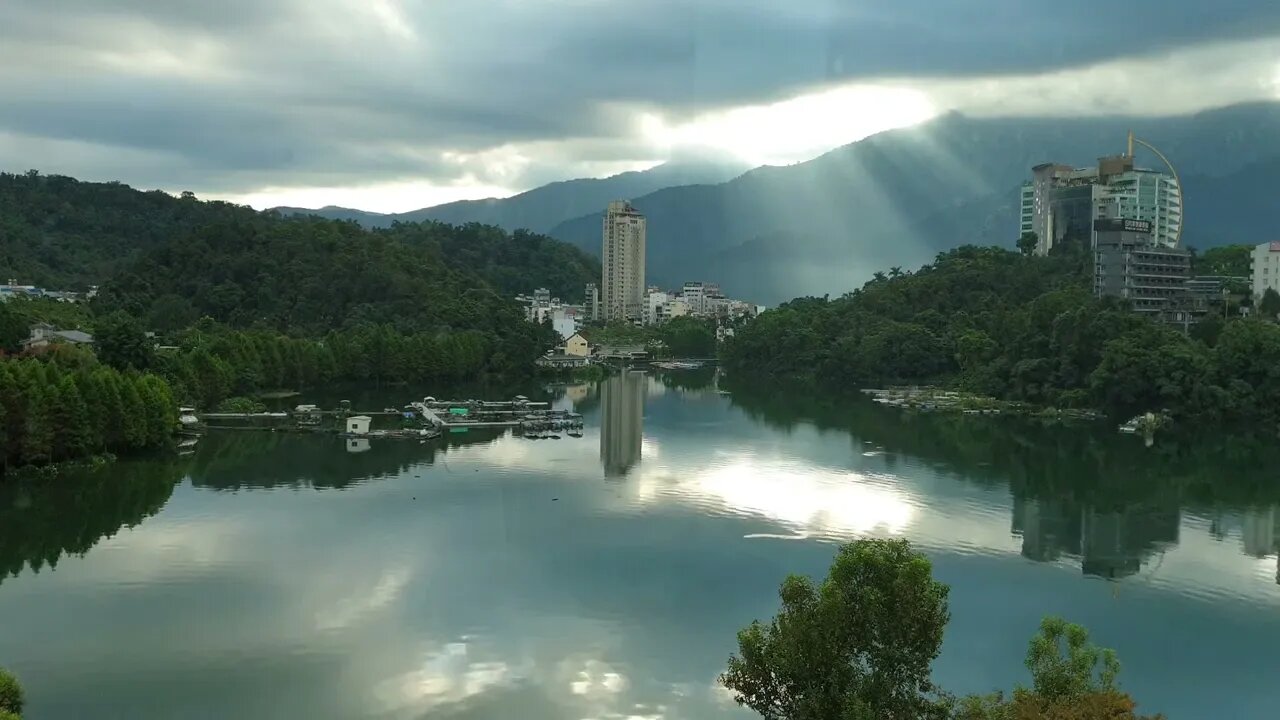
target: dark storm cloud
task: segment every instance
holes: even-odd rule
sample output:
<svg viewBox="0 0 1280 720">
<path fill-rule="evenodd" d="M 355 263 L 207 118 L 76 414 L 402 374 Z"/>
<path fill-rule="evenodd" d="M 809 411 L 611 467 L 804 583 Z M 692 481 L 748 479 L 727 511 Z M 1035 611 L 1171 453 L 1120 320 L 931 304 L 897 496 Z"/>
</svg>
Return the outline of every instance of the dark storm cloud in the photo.
<svg viewBox="0 0 1280 720">
<path fill-rule="evenodd" d="M 53 143 L 79 143 L 99 149 L 53 170 L 103 178 L 116 177 L 142 156 L 148 175 L 127 181 L 230 192 L 274 185 L 416 179 L 451 181 L 467 173 L 480 182 L 509 183 L 573 172 L 574 163 L 647 159 L 630 141 L 636 118 L 618 106 L 653 108 L 672 118 L 712 109 L 784 98 L 813 87 L 847 79 L 1026 72 L 1084 65 L 1191 44 L 1280 34 L 1280 2 L 1225 0 L 1210 4 L 1182 0 L 1078 3 L 1019 0 L 910 0 L 847 2 L 827 0 L 654 0 L 641 4 L 611 0 L 410 2 L 394 0 L 10 0 L 0 8 L 0 151 L 20 166 L 46 167 L 34 152 Z M 521 176 L 491 172 L 482 162 L 456 158 L 504 145 L 554 142 L 573 149 L 530 158 Z M 112 148 L 120 150 L 121 167 L 112 167 Z"/>
</svg>

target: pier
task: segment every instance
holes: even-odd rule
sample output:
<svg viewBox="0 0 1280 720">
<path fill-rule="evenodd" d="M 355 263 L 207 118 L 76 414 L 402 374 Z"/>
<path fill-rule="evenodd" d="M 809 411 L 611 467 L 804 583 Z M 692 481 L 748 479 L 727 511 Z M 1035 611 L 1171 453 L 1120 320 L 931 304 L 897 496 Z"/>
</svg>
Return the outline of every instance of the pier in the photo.
<svg viewBox="0 0 1280 720">
<path fill-rule="evenodd" d="M 445 432 L 463 431 L 473 428 L 507 428 L 535 437 L 542 432 L 564 430 L 572 434 L 582 428 L 582 417 L 566 410 L 551 409 L 549 403 L 532 401 L 521 396 L 509 401 L 455 400 L 439 400 L 429 397 L 406 404 L 403 409 L 387 408 L 380 410 L 351 410 L 343 400 L 343 408 L 324 410 L 312 405 L 300 405 L 290 411 L 254 412 L 249 413 L 184 411 L 198 422 L 238 420 L 243 421 L 268 421 L 268 426 L 211 426 L 217 429 L 232 429 L 310 432 L 333 432 L 348 437 L 429 439 Z M 378 417 L 397 417 L 405 421 L 406 427 L 395 430 L 369 428 L 372 419 Z M 343 421 L 337 429 L 320 427 L 326 417 Z"/>
</svg>

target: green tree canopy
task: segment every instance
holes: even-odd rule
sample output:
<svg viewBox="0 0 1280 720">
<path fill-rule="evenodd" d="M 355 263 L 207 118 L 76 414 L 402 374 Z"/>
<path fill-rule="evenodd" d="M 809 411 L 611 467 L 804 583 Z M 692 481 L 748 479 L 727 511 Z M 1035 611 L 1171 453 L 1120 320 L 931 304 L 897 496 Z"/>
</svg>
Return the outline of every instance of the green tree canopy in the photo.
<svg viewBox="0 0 1280 720">
<path fill-rule="evenodd" d="M 1262 295 L 1258 305 L 1258 312 L 1261 317 L 1274 322 L 1280 314 L 1280 295 L 1274 288 L 1267 288 Z"/>
<path fill-rule="evenodd" d="M 930 561 L 902 540 L 871 539 L 856 541 L 840 548 L 825 580 L 816 586 L 808 577 L 789 576 L 779 591 L 782 607 L 769 625 L 754 622 L 738 634 L 739 655 L 731 657 L 721 682 L 735 693 L 736 701 L 760 713 L 767 720 L 906 720 L 941 716 L 942 707 L 930 678 L 930 665 L 941 649 L 944 628 L 948 620 L 947 587 L 932 579 Z"/>
<path fill-rule="evenodd" d="M 28 338 L 30 324 L 28 318 L 13 308 L 9 302 L 0 301 L 0 353 L 15 353 L 21 350 L 22 342 Z"/>
<path fill-rule="evenodd" d="M 1023 255 L 1028 256 L 1034 254 L 1039 241 L 1038 234 L 1033 231 L 1026 231 L 1021 234 L 1016 243 L 1017 248 Z"/>
<path fill-rule="evenodd" d="M 119 370 L 135 369 L 144 370 L 151 366 L 153 353 L 151 344 L 146 337 L 144 328 L 137 319 L 121 311 L 116 311 L 98 319 L 95 328 L 95 345 L 98 358 L 104 363 Z"/>
<path fill-rule="evenodd" d="M 0 713 L 9 713 L 16 717 L 21 715 L 24 705 L 24 697 L 22 689 L 17 680 L 12 674 L 0 667 Z"/>
</svg>

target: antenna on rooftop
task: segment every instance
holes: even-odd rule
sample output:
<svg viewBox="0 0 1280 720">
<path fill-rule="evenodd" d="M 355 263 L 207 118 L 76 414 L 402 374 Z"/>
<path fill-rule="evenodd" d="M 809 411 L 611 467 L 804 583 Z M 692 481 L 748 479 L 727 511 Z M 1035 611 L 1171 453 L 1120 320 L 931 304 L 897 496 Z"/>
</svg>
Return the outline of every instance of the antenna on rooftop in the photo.
<svg viewBox="0 0 1280 720">
<path fill-rule="evenodd" d="M 1151 144 L 1135 136 L 1131 129 L 1128 134 L 1127 155 L 1131 161 L 1134 156 L 1134 146 L 1135 142 L 1151 151 L 1167 166 L 1177 186 L 1177 196 L 1179 207 L 1179 222 L 1177 232 L 1175 236 L 1175 245 L 1181 248 L 1181 238 L 1183 229 L 1185 225 L 1185 209 L 1183 201 L 1183 190 L 1179 176 L 1175 168 L 1166 156 Z"/>
</svg>

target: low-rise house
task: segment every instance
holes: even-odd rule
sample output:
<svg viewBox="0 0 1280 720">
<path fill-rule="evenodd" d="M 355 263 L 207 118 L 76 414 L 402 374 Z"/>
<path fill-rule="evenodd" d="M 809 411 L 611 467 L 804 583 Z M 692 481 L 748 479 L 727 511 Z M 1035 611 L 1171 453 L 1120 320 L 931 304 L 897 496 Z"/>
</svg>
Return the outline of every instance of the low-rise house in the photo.
<svg viewBox="0 0 1280 720">
<path fill-rule="evenodd" d="M 76 345 L 92 345 L 94 341 L 93 336 L 80 330 L 61 330 L 48 323 L 40 322 L 31 327 L 29 338 L 23 342 L 23 347 L 28 350 L 47 346 L 54 343 L 66 343 Z"/>
<path fill-rule="evenodd" d="M 574 333 L 565 340 L 563 347 L 563 354 L 585 358 L 590 356 L 592 352 L 591 346 L 588 340 L 580 333 Z"/>
</svg>

